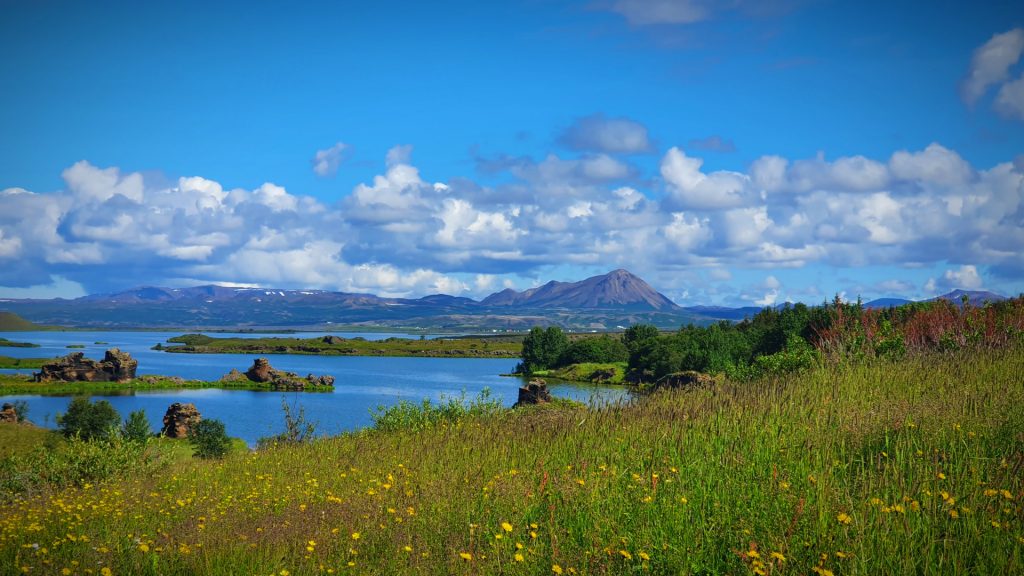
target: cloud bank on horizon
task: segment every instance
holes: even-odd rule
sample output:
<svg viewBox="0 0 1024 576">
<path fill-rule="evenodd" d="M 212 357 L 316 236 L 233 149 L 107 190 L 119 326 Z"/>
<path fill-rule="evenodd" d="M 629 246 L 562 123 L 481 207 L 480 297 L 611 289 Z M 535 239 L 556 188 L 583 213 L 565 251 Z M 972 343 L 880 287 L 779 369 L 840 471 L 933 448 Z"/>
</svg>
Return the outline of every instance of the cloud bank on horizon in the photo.
<svg viewBox="0 0 1024 576">
<path fill-rule="evenodd" d="M 471 152 L 473 176 L 444 172 L 416 162 L 423 148 L 395 144 L 382 160 L 359 157 L 360 140 L 341 132 L 305 149 L 306 169 L 316 180 L 330 183 L 356 164 L 373 167 L 374 175 L 330 196 L 306 194 L 273 180 L 249 188 L 201 174 L 170 178 L 84 158 L 63 169 L 58 191 L 0 186 L 0 297 L 44 297 L 116 290 L 138 285 L 191 285 L 205 283 L 368 292 L 391 296 L 419 296 L 438 292 L 478 297 L 506 287 L 524 288 L 544 279 L 574 280 L 622 266 L 641 276 L 679 303 L 770 304 L 787 299 L 818 302 L 833 295 L 928 297 L 954 288 L 989 289 L 1015 294 L 1024 291 L 1024 155 L 1004 146 L 1005 158 L 976 165 L 937 134 L 930 144 L 875 153 L 790 158 L 780 153 L 758 154 L 740 168 L 725 169 L 717 155 L 735 155 L 738 141 L 728 133 L 702 133 L 680 141 L 663 140 L 660 126 L 626 115 L 579 109 L 535 154 Z M 1024 28 L 996 32 L 965 57 L 970 64 L 954 74 L 947 93 L 960 100 L 965 114 L 989 113 L 1012 131 L 1024 130 Z M 599 6 L 638 31 L 706 25 L 723 15 L 715 4 L 696 1 L 620 0 Z M 744 14 L 760 6 L 737 1 L 728 10 Z"/>
<path fill-rule="evenodd" d="M 936 143 L 917 151 L 899 150 L 883 161 L 861 157 L 791 159 L 761 156 L 744 172 L 702 170 L 702 160 L 675 146 L 666 151 L 646 193 L 628 184 L 637 168 L 599 150 L 571 160 L 552 154 L 541 160 L 517 158 L 501 166 L 512 177 L 507 184 L 487 187 L 471 180 L 424 181 L 407 148 L 392 149 L 383 172 L 335 204 L 327 204 L 268 182 L 253 190 L 233 189 L 201 176 L 183 177 L 168 186 L 152 185 L 144 175 L 78 162 L 64 171 L 65 190 L 42 194 L 16 188 L 0 191 L 0 260 L 4 260 L 0 283 L 9 286 L 48 284 L 54 275 L 92 286 L 112 286 L 102 279 L 125 277 L 151 284 L 235 283 L 281 287 L 311 287 L 401 295 L 441 293 L 479 295 L 503 287 L 513 274 L 522 277 L 569 263 L 588 269 L 627 267 L 641 274 L 659 270 L 699 270 L 709 283 L 730 281 L 734 269 L 778 270 L 822 266 L 849 270 L 867 266 L 953 265 L 921 289 L 982 288 L 978 268 L 1017 279 L 1024 269 L 1024 164 L 1008 162 L 985 168 L 973 167 L 954 151 Z M 770 305 L 779 294 L 779 281 L 768 273 L 763 296 L 745 299 Z M 881 286 L 914 291 L 912 285 Z M 631 139 L 614 125 L 610 132 Z M 603 135 L 595 148 L 608 148 Z"/>
</svg>

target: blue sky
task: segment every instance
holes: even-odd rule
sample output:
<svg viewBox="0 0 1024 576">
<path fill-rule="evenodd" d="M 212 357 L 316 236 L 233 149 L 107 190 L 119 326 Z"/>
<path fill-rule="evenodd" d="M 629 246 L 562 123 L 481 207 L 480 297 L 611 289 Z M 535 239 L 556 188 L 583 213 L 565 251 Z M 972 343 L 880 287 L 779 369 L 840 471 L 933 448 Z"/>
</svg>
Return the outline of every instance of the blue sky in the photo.
<svg viewBox="0 0 1024 576">
<path fill-rule="evenodd" d="M 818 302 L 833 295 L 928 297 L 958 287 L 1024 293 L 1024 9 L 1017 3 L 884 3 L 621 0 L 578 2 L 529 2 L 243 3 L 0 2 L 0 127 L 0 297 L 70 296 L 142 285 L 236 284 L 322 288 L 413 296 L 444 292 L 477 297 L 507 286 L 525 288 L 549 279 L 573 280 L 625 266 L 682 304 L 765 304 L 789 299 Z"/>
</svg>

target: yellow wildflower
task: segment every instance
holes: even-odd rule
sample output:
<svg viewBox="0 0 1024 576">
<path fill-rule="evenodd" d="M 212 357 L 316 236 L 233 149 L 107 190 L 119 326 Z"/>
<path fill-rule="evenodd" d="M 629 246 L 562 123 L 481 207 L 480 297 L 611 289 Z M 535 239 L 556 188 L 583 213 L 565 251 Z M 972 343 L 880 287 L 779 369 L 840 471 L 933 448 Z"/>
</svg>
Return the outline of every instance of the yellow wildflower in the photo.
<svg viewBox="0 0 1024 576">
<path fill-rule="evenodd" d="M 778 552 L 773 552 L 770 554 L 770 558 L 775 559 L 781 562 L 785 562 L 786 560 L 785 556 L 782 553 Z"/>
<path fill-rule="evenodd" d="M 102 567 L 100 571 L 101 576 L 112 576 L 112 573 L 109 567 Z"/>
<path fill-rule="evenodd" d="M 638 551 L 638 556 L 644 561 L 648 561 L 650 560 L 650 556 L 645 552 L 644 551 L 640 551 L 639 553 Z"/>
<path fill-rule="evenodd" d="M 999 491 L 1001 492 L 1000 493 L 1004 498 L 1009 500 L 1013 500 L 1014 498 L 1012 494 L 1009 490 L 1003 489 Z"/>
<path fill-rule="evenodd" d="M 464 560 L 467 561 L 471 561 L 473 558 L 472 554 L 471 554 L 467 552 L 462 552 L 458 555 Z"/>
<path fill-rule="evenodd" d="M 361 535 L 359 532 L 353 532 L 351 535 L 351 539 L 356 540 L 360 539 Z"/>
<path fill-rule="evenodd" d="M 513 531 L 513 527 L 511 523 L 507 522 L 502 522 L 501 525 L 502 529 L 507 532 L 511 532 Z"/>
<path fill-rule="evenodd" d="M 560 565 L 556 564 L 554 564 L 551 569 L 553 573 L 559 575 L 563 574 L 563 570 Z"/>
<path fill-rule="evenodd" d="M 756 550 L 752 549 L 747 552 L 747 556 L 750 558 L 755 559 L 760 558 L 760 554 Z"/>
<path fill-rule="evenodd" d="M 619 550 L 619 554 L 625 559 L 627 560 L 631 560 L 633 559 L 632 555 L 629 551 L 625 550 Z"/>
<path fill-rule="evenodd" d="M 149 552 L 150 549 L 148 545 L 144 543 L 141 543 L 138 547 L 139 551 L 143 552 L 144 553 Z"/>
<path fill-rule="evenodd" d="M 523 562 L 524 560 L 524 556 L 520 553 L 515 553 L 514 556 L 514 560 L 517 562 Z"/>
<path fill-rule="evenodd" d="M 851 524 L 852 519 L 846 512 L 842 512 L 837 515 L 837 521 L 842 524 L 847 525 Z"/>
</svg>

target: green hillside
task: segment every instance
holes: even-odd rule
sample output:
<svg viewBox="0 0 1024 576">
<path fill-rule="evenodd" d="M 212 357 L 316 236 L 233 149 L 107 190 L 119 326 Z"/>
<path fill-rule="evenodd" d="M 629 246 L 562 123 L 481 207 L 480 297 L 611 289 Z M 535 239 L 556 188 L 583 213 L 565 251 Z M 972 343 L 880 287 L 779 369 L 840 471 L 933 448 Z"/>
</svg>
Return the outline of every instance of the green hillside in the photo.
<svg viewBox="0 0 1024 576">
<path fill-rule="evenodd" d="M 38 325 L 23 318 L 13 312 L 0 311 L 0 331 L 31 331 L 52 329 L 52 327 Z"/>
</svg>

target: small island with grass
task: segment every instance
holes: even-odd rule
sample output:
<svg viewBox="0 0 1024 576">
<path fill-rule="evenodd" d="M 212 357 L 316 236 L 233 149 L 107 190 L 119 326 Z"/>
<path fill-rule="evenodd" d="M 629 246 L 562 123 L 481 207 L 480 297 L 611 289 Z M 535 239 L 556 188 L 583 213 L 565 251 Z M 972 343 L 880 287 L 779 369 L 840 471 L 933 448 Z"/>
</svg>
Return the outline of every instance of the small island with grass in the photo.
<svg viewBox="0 0 1024 576">
<path fill-rule="evenodd" d="M 368 340 L 361 337 L 348 338 L 332 335 L 313 338 L 280 337 L 260 338 L 249 338 L 213 337 L 202 334 L 187 334 L 169 338 L 170 347 L 159 343 L 154 349 L 175 353 L 189 353 L 296 354 L 350 356 L 438 357 L 443 358 L 519 358 L 522 348 L 522 338 L 505 336 L 493 337 L 480 336 L 427 339 L 391 338 L 380 340 Z"/>
<path fill-rule="evenodd" d="M 303 377 L 291 372 L 274 369 L 266 358 L 257 358 L 249 369 L 244 372 L 233 369 L 217 381 L 187 380 L 175 376 L 136 375 L 138 362 L 127 353 L 114 348 L 107 351 L 103 359 L 98 361 L 87 358 L 80 352 L 55 359 L 19 359 L 0 357 L 0 365 L 23 369 L 36 367 L 40 370 L 30 376 L 21 374 L 0 374 L 0 395 L 23 394 L 56 395 L 104 393 L 140 390 L 202 388 L 304 392 L 329 392 L 334 390 L 334 377 L 329 375 L 318 376 L 311 374 Z"/>
</svg>

